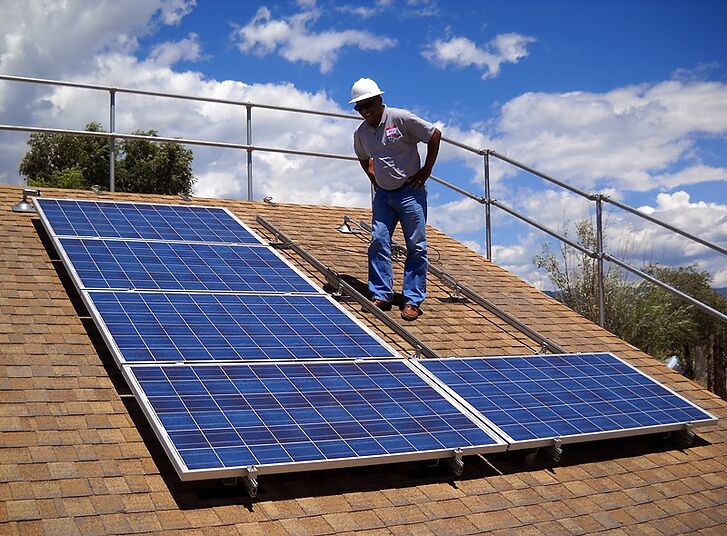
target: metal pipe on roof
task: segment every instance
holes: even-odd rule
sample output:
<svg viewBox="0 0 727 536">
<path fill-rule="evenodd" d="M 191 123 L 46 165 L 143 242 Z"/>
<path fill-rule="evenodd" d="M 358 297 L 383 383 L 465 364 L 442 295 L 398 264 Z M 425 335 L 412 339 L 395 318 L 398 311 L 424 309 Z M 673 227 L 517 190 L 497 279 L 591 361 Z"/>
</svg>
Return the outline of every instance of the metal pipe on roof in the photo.
<svg viewBox="0 0 727 536">
<path fill-rule="evenodd" d="M 633 214 L 665 228 L 712 249 L 720 253 L 727 255 L 727 248 L 718 245 L 698 237 L 646 214 L 633 207 L 610 198 L 606 196 L 602 196 L 603 201 L 604 201 Z"/>
<path fill-rule="evenodd" d="M 533 220 L 506 205 L 496 200 L 492 199 L 490 203 L 495 206 L 531 225 L 552 236 L 571 246 L 592 258 L 596 258 L 597 254 L 564 236 Z"/>
<path fill-rule="evenodd" d="M 490 171 L 489 150 L 483 156 L 484 174 L 485 206 L 485 223 L 486 245 L 486 258 L 490 261 L 492 261 L 492 249 L 491 226 L 491 200 L 490 177 Z"/>
<path fill-rule="evenodd" d="M 528 166 L 517 161 L 499 154 L 493 150 L 486 151 L 491 155 L 516 167 L 533 174 L 545 180 L 557 185 L 589 200 L 593 200 L 593 195 L 563 182 L 538 171 Z"/>
<path fill-rule="evenodd" d="M 355 300 L 369 313 L 374 315 L 415 348 L 417 353 L 429 358 L 438 358 L 442 356 L 379 309 L 367 298 L 352 286 L 341 278 L 339 274 L 327 266 L 306 250 L 303 246 L 299 245 L 262 216 L 258 215 L 255 220 L 271 233 L 287 247 L 291 249 L 319 271 L 326 279 Z"/>
<path fill-rule="evenodd" d="M 247 149 L 247 174 L 248 188 L 247 201 L 253 201 L 253 172 L 252 149 Z M 246 107 L 246 141 L 248 146 L 252 147 L 252 107 L 248 104 Z"/>
<path fill-rule="evenodd" d="M 597 265 L 599 324 L 601 327 L 605 327 L 605 276 L 603 260 L 604 260 L 603 237 L 603 196 L 598 195 L 596 201 L 596 228 L 597 250 Z"/>
<path fill-rule="evenodd" d="M 455 289 L 460 294 L 484 308 L 519 331 L 540 344 L 548 350 L 554 353 L 567 353 L 567 351 L 543 335 L 528 326 L 514 316 L 498 307 L 497 305 L 480 295 L 477 291 L 459 282 L 455 277 L 441 269 L 431 264 L 428 264 L 428 271 L 447 285 Z M 372 230 L 371 225 L 362 221 L 357 223 L 358 226 L 370 233 Z M 394 241 L 391 246 L 397 245 Z"/>
<path fill-rule="evenodd" d="M 433 175 L 430 175 L 429 180 L 432 180 L 449 188 L 480 203 L 485 203 L 486 199 L 481 196 L 472 193 L 442 179 Z"/>
<path fill-rule="evenodd" d="M 115 192 L 115 137 L 111 137 L 109 140 L 109 192 Z M 110 118 L 109 129 L 111 134 L 114 134 L 115 130 L 115 106 L 116 108 L 115 90 L 112 89 L 109 91 L 110 95 L 110 105 L 109 109 L 110 113 Z"/>
<path fill-rule="evenodd" d="M 92 137 L 138 140 L 143 140 L 153 142 L 166 142 L 184 144 L 257 151 L 288 154 L 300 156 L 316 156 L 334 159 L 357 161 L 355 156 L 288 149 L 223 142 L 214 142 L 184 138 L 150 136 L 116 133 L 86 131 L 65 129 L 10 125 L 0 124 L 0 130 L 23 132 L 35 132 L 65 134 Z"/>
<path fill-rule="evenodd" d="M 487 310 L 516 329 L 541 345 L 552 353 L 566 353 L 566 350 L 542 334 L 531 328 L 515 317 L 497 306 L 497 305 L 482 296 L 473 289 L 457 281 L 457 286 L 459 293 Z M 435 266 L 430 265 L 428 268 L 431 273 L 444 281 L 453 277 Z"/>
<path fill-rule="evenodd" d="M 705 304 L 669 285 L 661 281 L 647 273 L 632 266 L 631 265 L 616 258 L 607 253 L 604 253 L 604 259 L 617 265 L 626 270 L 635 274 L 644 279 L 685 300 L 711 315 L 723 321 L 727 321 L 727 315 Z"/>
<path fill-rule="evenodd" d="M 5 75 L 0 74 L 0 80 L 6 80 L 19 82 L 70 87 L 85 89 L 109 91 L 146 96 L 151 96 L 203 102 L 243 106 L 251 105 L 255 107 L 279 111 L 284 111 L 350 119 L 360 119 L 360 117 L 355 115 L 295 108 L 272 105 L 251 103 L 247 101 L 243 101 L 228 99 L 222 99 L 198 96 L 194 96 L 163 92 L 143 90 L 122 87 L 83 83 L 68 82 L 46 79 Z"/>
<path fill-rule="evenodd" d="M 477 154 L 481 154 L 482 150 L 473 147 L 458 141 L 442 136 L 441 140 L 452 145 L 468 151 Z"/>
<path fill-rule="evenodd" d="M 111 95 L 111 115 L 110 133 L 106 133 L 20 126 L 14 125 L 0 125 L 0 130 L 31 132 L 41 132 L 101 137 L 109 139 L 112 153 L 109 169 L 109 187 L 112 192 L 115 188 L 113 148 L 115 138 L 126 139 L 146 140 L 154 142 L 173 142 L 186 144 L 247 150 L 248 156 L 248 199 L 252 198 L 251 166 L 252 152 L 256 150 L 267 152 L 304 156 L 311 156 L 354 161 L 358 159 L 353 156 L 267 147 L 254 147 L 249 136 L 247 145 L 177 138 L 165 138 L 134 135 L 116 134 L 114 122 L 115 92 L 171 98 L 183 100 L 244 106 L 249 110 L 253 107 L 288 112 L 360 120 L 360 116 L 354 115 L 252 103 L 248 101 L 242 101 L 185 95 L 112 86 L 71 82 L 0 74 L 0 80 L 95 90 L 108 91 Z M 727 249 L 643 213 L 634 208 L 599 194 L 590 194 L 489 149 L 477 149 L 455 140 L 443 137 L 445 142 L 473 153 L 484 155 L 487 163 L 490 155 L 594 202 L 599 198 L 635 215 L 723 254 L 727 254 Z M 486 205 L 486 212 L 489 212 L 490 205 L 494 204 L 512 215 L 588 255 L 598 259 L 602 252 L 593 253 L 544 226 L 491 198 L 488 193 L 482 198 L 439 178 L 432 176 L 433 180 L 459 193 Z M 487 227 L 487 258 L 491 259 L 491 236 L 488 222 Z M 602 276 L 599 283 L 603 285 Z"/>
</svg>

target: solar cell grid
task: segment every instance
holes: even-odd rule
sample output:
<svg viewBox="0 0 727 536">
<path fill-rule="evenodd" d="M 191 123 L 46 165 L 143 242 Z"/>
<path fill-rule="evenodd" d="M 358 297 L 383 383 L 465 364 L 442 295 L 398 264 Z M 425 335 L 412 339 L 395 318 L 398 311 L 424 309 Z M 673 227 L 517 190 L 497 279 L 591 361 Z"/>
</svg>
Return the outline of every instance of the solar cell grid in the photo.
<svg viewBox="0 0 727 536">
<path fill-rule="evenodd" d="M 88 291 L 89 295 L 103 324 L 118 348 L 123 362 L 155 361 L 309 359 L 316 358 L 341 358 L 396 357 L 395 353 L 343 311 L 327 295 L 263 295 Z"/>
<path fill-rule="evenodd" d="M 102 289 L 173 290 L 202 291 L 271 292 L 319 292 L 312 284 L 281 259 L 271 248 L 239 245 L 176 243 L 63 238 L 60 242 L 80 279 L 83 288 Z"/>
<path fill-rule="evenodd" d="M 377 362 L 368 361 L 356 363 L 287 364 L 151 366 L 133 365 L 125 367 L 148 402 L 147 408 L 164 429 L 187 470 L 211 470 L 239 467 L 311 462 L 329 462 L 337 460 L 480 447 L 503 449 L 502 443 L 485 432 L 401 361 Z"/>
<path fill-rule="evenodd" d="M 66 236 L 161 240 L 261 244 L 260 240 L 222 208 L 138 203 L 120 203 L 37 198 L 33 201 L 51 227 L 55 236 Z"/>
<path fill-rule="evenodd" d="M 489 421 L 501 429 L 515 442 L 584 436 L 595 434 L 637 432 L 641 430 L 676 425 L 682 423 L 708 422 L 715 420 L 712 416 L 610 354 L 584 354 L 528 357 L 476 358 L 419 361 L 420 365 L 431 373 L 484 416 Z"/>
</svg>

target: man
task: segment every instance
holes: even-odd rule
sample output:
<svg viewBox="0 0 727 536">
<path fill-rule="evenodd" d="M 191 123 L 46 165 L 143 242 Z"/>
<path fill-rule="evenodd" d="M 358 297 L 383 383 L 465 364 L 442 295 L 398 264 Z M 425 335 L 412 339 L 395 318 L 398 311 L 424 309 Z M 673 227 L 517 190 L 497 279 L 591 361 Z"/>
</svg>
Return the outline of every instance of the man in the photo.
<svg viewBox="0 0 727 536">
<path fill-rule="evenodd" d="M 405 110 L 384 106 L 382 92 L 373 80 L 363 77 L 353 84 L 351 102 L 364 120 L 354 134 L 354 149 L 364 171 L 373 185 L 375 192 L 372 204 L 372 239 L 368 250 L 369 264 L 369 288 L 373 295 L 373 303 L 385 312 L 391 309 L 393 298 L 393 276 L 391 252 L 391 239 L 397 223 L 401 224 L 407 250 L 403 279 L 403 292 L 405 304 L 401 312 L 402 318 L 409 321 L 415 320 L 422 314 L 420 307 L 426 295 L 427 256 L 426 235 L 427 195 L 425 183 L 431 174 L 439 150 L 441 132 L 430 123 Z M 428 145 L 424 166 L 421 165 L 417 145 L 420 141 Z"/>
</svg>

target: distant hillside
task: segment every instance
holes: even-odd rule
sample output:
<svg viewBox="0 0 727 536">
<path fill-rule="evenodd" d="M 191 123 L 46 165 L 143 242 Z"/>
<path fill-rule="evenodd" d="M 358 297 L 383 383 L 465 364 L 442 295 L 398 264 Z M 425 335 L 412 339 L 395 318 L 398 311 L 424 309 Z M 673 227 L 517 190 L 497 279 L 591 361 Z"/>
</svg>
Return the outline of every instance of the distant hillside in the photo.
<svg viewBox="0 0 727 536">
<path fill-rule="evenodd" d="M 714 290 L 726 297 L 727 297 L 727 287 L 723 287 L 719 288 L 715 288 Z"/>
</svg>

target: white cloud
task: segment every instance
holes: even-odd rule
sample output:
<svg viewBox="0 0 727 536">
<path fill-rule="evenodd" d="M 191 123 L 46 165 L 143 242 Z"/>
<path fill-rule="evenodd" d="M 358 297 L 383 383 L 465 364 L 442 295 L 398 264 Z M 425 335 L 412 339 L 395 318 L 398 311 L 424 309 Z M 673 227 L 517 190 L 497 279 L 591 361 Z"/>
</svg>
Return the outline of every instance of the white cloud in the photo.
<svg viewBox="0 0 727 536">
<path fill-rule="evenodd" d="M 628 190 L 670 189 L 703 181 L 725 180 L 725 169 L 700 162 L 695 147 L 700 134 L 722 141 L 727 131 L 727 84 L 671 81 L 623 88 L 603 93 L 526 94 L 507 102 L 483 133 L 470 126 L 442 125 L 445 135 L 479 148 L 490 147 L 583 188 L 595 188 L 620 200 Z M 203 59 L 203 48 L 194 34 L 178 42 L 160 44 L 146 57 L 139 57 L 137 40 L 162 23 L 173 23 L 173 17 L 163 15 L 164 8 L 180 14 L 189 3 L 139 2 L 129 8 L 131 0 L 120 7 L 117 2 L 30 2 L 24 11 L 11 3 L 0 22 L 5 39 L 0 42 L 0 72 L 97 83 L 338 112 L 344 111 L 322 91 L 305 93 L 291 84 L 248 84 L 239 81 L 207 79 L 200 71 L 175 72 L 176 61 Z M 369 185 L 355 162 L 254 153 L 254 190 L 256 200 L 268 194 L 281 201 L 357 206 L 368 206 Z M 117 101 L 117 128 L 121 131 L 154 128 L 162 135 L 244 143 L 245 108 L 148 97 L 120 95 Z M 4 122 L 78 128 L 92 120 L 107 121 L 108 97 L 104 92 L 3 83 L 0 87 L 0 110 Z M 352 121 L 253 109 L 254 144 L 351 155 Z M 624 240 L 650 247 L 649 258 L 680 265 L 696 262 L 715 275 L 715 285 L 727 287 L 727 272 L 723 259 L 650 227 L 612 209 L 609 213 L 609 245 L 615 252 Z M 569 194 L 528 189 L 518 184 L 511 168 L 492 159 L 493 196 L 559 231 L 564 222 L 590 216 Z M 643 210 L 721 245 L 727 241 L 726 205 L 692 202 L 685 192 L 660 195 Z M 199 177 L 196 194 L 217 197 L 245 197 L 247 189 L 246 152 L 195 147 L 194 173 Z M 432 187 L 430 222 L 482 251 L 482 240 L 468 240 L 484 226 L 482 204 L 465 199 L 439 205 Z M 493 221 L 494 261 L 539 285 L 531 260 L 542 234 L 526 234 L 514 244 L 506 244 L 499 233 L 513 219 L 493 207 Z M 0 143 L 0 181 L 17 181 L 17 165 L 25 149 L 25 135 L 3 134 Z M 482 173 L 482 157 L 444 146 L 439 163 L 463 161 L 479 186 Z M 314 37 L 309 28 L 314 19 L 279 20 L 291 27 L 296 23 Z M 279 52 L 293 41 L 263 41 Z M 68 39 L 68 28 L 74 26 L 74 39 Z"/>
<path fill-rule="evenodd" d="M 484 255 L 484 248 L 482 244 L 476 241 L 470 240 L 462 240 L 461 243 L 476 253 L 481 254 L 479 255 Z"/>
<path fill-rule="evenodd" d="M 684 191 L 678 191 L 671 194 L 663 193 L 658 194 L 656 198 L 656 206 L 643 206 L 638 209 L 649 215 L 716 244 L 722 244 L 727 243 L 727 204 L 713 203 L 701 201 L 695 202 L 690 202 L 690 195 Z M 689 257 L 703 246 L 696 245 L 686 252 Z"/>
<path fill-rule="evenodd" d="M 706 247 L 672 232 L 662 227 L 614 208 L 609 211 L 609 218 L 606 230 L 607 234 L 607 249 L 638 267 L 645 263 L 656 262 L 670 266 L 685 266 L 696 263 L 700 269 L 709 271 L 713 277 L 713 285 L 717 287 L 727 286 L 727 268 L 723 257 Z M 663 193 L 658 194 L 653 205 L 640 206 L 639 210 L 653 217 L 712 243 L 723 245 L 727 242 L 727 204 L 704 202 L 691 202 L 688 192 L 678 191 L 671 194 Z"/>
<path fill-rule="evenodd" d="M 479 69 L 487 68 L 482 75 L 483 79 L 493 78 L 498 76 L 502 63 L 516 63 L 521 59 L 528 56 L 527 46 L 536 39 L 515 33 L 499 34 L 487 44 L 482 47 L 465 37 L 454 37 L 448 40 L 436 40 L 425 49 L 422 54 L 425 58 L 441 67 L 452 65 L 461 68 L 473 66 Z"/>
<path fill-rule="evenodd" d="M 315 32 L 309 28 L 319 18 L 320 14 L 315 8 L 283 19 L 273 19 L 270 10 L 266 7 L 260 7 L 251 21 L 244 26 L 237 27 L 233 33 L 233 40 L 238 49 L 244 53 L 253 53 L 263 56 L 276 52 L 289 61 L 317 64 L 322 73 L 330 72 L 342 49 L 346 47 L 355 47 L 365 50 L 379 51 L 394 46 L 396 41 L 390 38 L 356 30 L 329 31 Z"/>
<path fill-rule="evenodd" d="M 678 172 L 656 175 L 652 178 L 656 183 L 664 187 L 669 188 L 709 181 L 727 181 L 727 169 L 703 165 L 695 165 L 683 169 Z"/>
<path fill-rule="evenodd" d="M 98 35 L 109 30 L 107 17 L 92 17 L 87 24 L 79 24 L 68 47 L 78 54 L 64 62 L 58 56 L 52 76 L 61 79 L 208 97 L 343 112 L 323 91 L 312 93 L 299 90 L 290 84 L 247 84 L 237 81 L 208 79 L 198 71 L 176 72 L 172 67 L 178 60 L 199 60 L 203 53 L 198 39 L 194 34 L 175 43 L 164 43 L 154 48 L 146 58 L 139 58 L 136 38 L 148 32 L 153 20 L 162 18 L 159 4 L 152 10 L 143 1 L 138 8 L 146 8 L 145 16 L 118 17 L 113 22 L 126 38 L 96 42 Z M 369 196 L 369 183 L 356 162 L 279 155 L 256 152 L 254 156 L 254 196 L 258 199 L 268 194 L 281 201 L 345 205 L 367 205 Z M 154 128 L 161 135 L 241 143 L 245 142 L 245 107 L 119 94 L 117 98 L 116 128 L 121 132 Z M 0 88 L 0 101 L 8 106 L 3 112 L 3 122 L 78 129 L 94 119 L 108 128 L 108 93 L 70 88 L 58 88 L 4 83 Z M 353 121 L 253 109 L 254 142 L 258 145 L 352 155 Z M 88 14 L 84 4 L 69 2 L 57 13 L 58 27 L 50 27 L 36 11 L 13 11 L 14 25 L 24 29 L 10 45 L 0 43 L 0 60 L 12 73 L 16 60 L 35 57 L 42 59 L 56 54 L 66 36 L 59 29 Z M 246 152 L 194 146 L 194 172 L 198 179 L 195 194 L 225 197 L 245 197 L 247 192 Z M 17 182 L 17 167 L 24 150 L 26 135 L 3 134 L 0 143 L 0 181 Z M 27 76 L 50 76 L 39 61 L 28 63 Z M 26 35 L 38 36 L 36 40 L 19 38 Z M 346 177 L 333 183 L 330 177 Z M 61 4 L 49 1 L 50 9 Z"/>
<path fill-rule="evenodd" d="M 716 82 L 683 83 L 673 80 L 656 84 L 624 87 L 605 93 L 572 92 L 566 93 L 527 93 L 509 101 L 502 107 L 494 143 L 506 153 L 544 172 L 583 188 L 608 187 L 636 191 L 645 191 L 716 179 L 727 175 L 727 169 L 706 166 L 700 162 L 694 150 L 698 136 L 709 135 L 723 138 L 727 132 L 727 84 Z"/>
<path fill-rule="evenodd" d="M 191 33 L 187 38 L 174 42 L 164 42 L 155 46 L 150 54 L 150 59 L 157 63 L 170 66 L 180 61 L 184 60 L 196 62 L 203 59 L 199 39 L 197 34 Z"/>
<path fill-rule="evenodd" d="M 167 0 L 162 6 L 160 15 L 163 22 L 168 25 L 178 25 L 184 17 L 192 11 L 196 4 L 196 0 Z"/>
<path fill-rule="evenodd" d="M 335 7 L 336 11 L 343 13 L 350 14 L 360 18 L 367 19 L 382 13 L 393 4 L 393 0 L 377 0 L 373 6 L 365 5 L 366 6 L 345 4 Z"/>
<path fill-rule="evenodd" d="M 492 258 L 494 262 L 503 268 L 529 282 L 538 289 L 547 289 L 553 287 L 545 274 L 541 273 L 534 265 L 532 260 L 535 255 L 541 252 L 541 242 L 538 236 L 533 233 L 529 233 L 519 241 L 521 243 L 510 245 L 500 245 L 494 244 L 492 248 Z"/>
<path fill-rule="evenodd" d="M 447 203 L 437 206 L 432 206 L 428 212 L 428 223 L 440 229 L 449 234 L 459 234 L 464 232 L 468 232 L 484 228 L 484 212 L 483 205 L 474 200 L 467 198 Z"/>
</svg>

